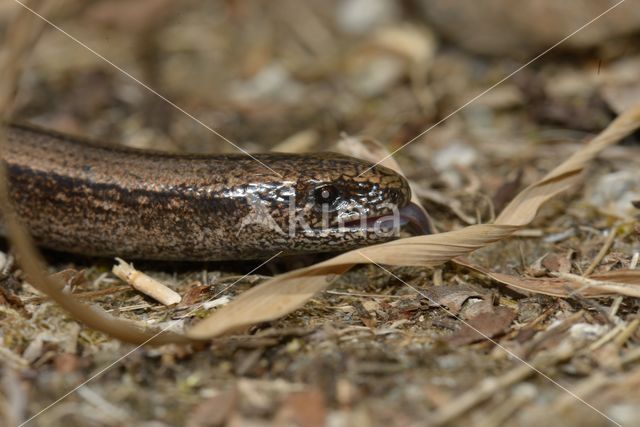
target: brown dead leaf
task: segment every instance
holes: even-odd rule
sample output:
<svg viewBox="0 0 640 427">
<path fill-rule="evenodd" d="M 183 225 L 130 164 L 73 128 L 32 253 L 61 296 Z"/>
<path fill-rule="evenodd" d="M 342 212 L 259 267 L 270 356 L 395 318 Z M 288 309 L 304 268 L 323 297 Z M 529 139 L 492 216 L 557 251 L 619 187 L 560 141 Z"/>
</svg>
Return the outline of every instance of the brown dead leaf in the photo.
<svg viewBox="0 0 640 427">
<path fill-rule="evenodd" d="M 567 256 L 554 253 L 549 254 L 542 259 L 542 266 L 547 270 L 551 272 L 555 272 L 566 273 L 570 272 L 571 268 L 571 263 Z"/>
<path fill-rule="evenodd" d="M 616 295 L 622 295 L 640 297 L 640 270 L 620 270 L 597 274 L 582 278 L 583 282 L 569 279 L 565 276 L 581 277 L 560 273 L 565 277 L 535 278 L 518 277 L 506 274 L 492 272 L 465 259 L 458 258 L 453 261 L 459 264 L 485 275 L 517 291 L 522 291 L 559 297 L 566 297 L 574 294 L 589 298 L 602 297 Z"/>
<path fill-rule="evenodd" d="M 534 263 L 524 269 L 527 276 L 538 277 L 543 276 L 547 273 L 547 269 L 541 263 L 548 254 L 545 255 L 537 259 Z"/>
<path fill-rule="evenodd" d="M 495 211 L 498 212 L 502 210 L 508 203 L 517 193 L 518 189 L 521 188 L 522 180 L 524 174 L 522 168 L 520 168 L 517 173 L 515 177 L 511 180 L 505 181 L 496 191 L 492 199 Z"/>
<path fill-rule="evenodd" d="M 86 282 L 85 270 L 66 269 L 52 274 L 49 276 L 54 280 L 59 280 L 68 285 L 72 287 L 75 287 Z"/>
<path fill-rule="evenodd" d="M 0 282 L 0 305 L 8 305 L 10 306 L 24 316 L 28 318 L 30 316 L 29 312 L 25 309 L 23 301 L 20 298 L 16 293 L 15 288 L 12 286 L 13 282 L 18 283 L 13 277 L 8 277 L 1 281 Z"/>
<path fill-rule="evenodd" d="M 430 302 L 447 307 L 448 310 L 454 315 L 459 313 L 466 301 L 470 298 L 481 298 L 486 299 L 486 295 L 473 287 L 465 285 L 461 286 L 455 285 L 444 285 L 423 290 L 422 293 L 424 293 Z"/>
<path fill-rule="evenodd" d="M 512 309 L 502 306 L 493 306 L 488 303 L 484 302 L 474 304 L 474 306 L 483 306 L 471 316 L 470 316 L 458 332 L 454 333 L 448 340 L 449 344 L 453 346 L 464 345 L 494 337 L 507 331 L 512 321 L 516 318 L 516 314 Z"/>
<path fill-rule="evenodd" d="M 187 307 L 191 306 L 196 303 L 200 302 L 206 295 L 210 288 L 209 286 L 203 285 L 197 283 L 193 283 L 188 289 L 183 296 L 181 301 L 178 305 L 178 307 Z"/>
<path fill-rule="evenodd" d="M 352 305 L 355 310 L 357 315 L 362 323 L 367 327 L 371 328 L 375 328 L 376 324 L 376 320 L 374 316 L 370 314 L 366 307 L 359 301 L 352 301 Z"/>
<path fill-rule="evenodd" d="M 487 298 L 479 301 L 476 300 L 471 302 L 462 308 L 460 318 L 462 319 L 466 319 L 468 320 L 476 317 L 481 314 L 486 313 L 493 313 L 495 309 L 494 303 L 491 298 Z"/>
</svg>

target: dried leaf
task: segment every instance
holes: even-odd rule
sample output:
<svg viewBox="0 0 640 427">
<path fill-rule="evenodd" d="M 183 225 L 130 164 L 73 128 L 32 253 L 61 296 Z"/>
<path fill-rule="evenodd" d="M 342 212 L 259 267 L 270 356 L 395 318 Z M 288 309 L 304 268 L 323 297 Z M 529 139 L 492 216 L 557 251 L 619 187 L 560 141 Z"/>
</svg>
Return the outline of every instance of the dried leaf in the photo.
<svg viewBox="0 0 640 427">
<path fill-rule="evenodd" d="M 551 272 L 557 272 L 566 273 L 570 272 L 571 268 L 571 263 L 567 256 L 554 253 L 546 255 L 542 261 L 542 266 L 546 269 Z"/>
<path fill-rule="evenodd" d="M 455 262 L 485 275 L 515 290 L 560 297 L 566 297 L 574 294 L 589 298 L 617 295 L 640 297 L 640 270 L 620 270 L 591 275 L 582 282 L 568 280 L 566 276 L 580 277 L 567 274 L 563 277 L 543 278 L 527 278 L 492 272 L 482 267 L 458 257 Z"/>
<path fill-rule="evenodd" d="M 65 269 L 52 274 L 49 276 L 54 280 L 58 280 L 72 287 L 75 287 L 86 282 L 85 270 Z"/>
<path fill-rule="evenodd" d="M 422 291 L 426 296 L 430 302 L 447 307 L 448 310 L 453 314 L 458 314 L 466 301 L 470 298 L 481 298 L 485 299 L 486 295 L 470 286 L 444 285 L 426 289 Z"/>
<path fill-rule="evenodd" d="M 505 181 L 496 191 L 492 199 L 493 204 L 496 211 L 501 211 L 516 194 L 518 190 L 521 186 L 523 175 L 523 169 L 519 169 L 516 175 L 513 179 Z"/>
<path fill-rule="evenodd" d="M 344 266 L 332 266 L 332 273 L 305 277 L 301 280 L 295 273 L 301 270 L 297 270 L 280 276 L 276 286 L 263 286 L 259 285 L 245 292 L 235 300 L 218 310 L 211 316 L 192 327 L 187 333 L 190 338 L 199 339 L 206 339 L 215 336 L 256 323 L 272 320 L 283 316 L 300 307 L 317 293 L 325 289 L 332 283 L 336 276 L 345 272 L 348 268 Z M 288 275 L 292 276 L 290 280 L 284 277 Z"/>
<path fill-rule="evenodd" d="M 189 286 L 182 299 L 178 305 L 180 307 L 189 307 L 199 302 L 206 297 L 207 292 L 210 290 L 210 287 L 205 285 L 201 285 L 198 283 L 194 283 L 190 286 Z"/>
<path fill-rule="evenodd" d="M 487 338 L 492 338 L 507 331 L 511 323 L 516 317 L 515 311 L 503 306 L 490 306 L 490 308 L 478 312 L 467 320 L 461 329 L 449 338 L 448 343 L 453 346 L 464 345 L 483 340 Z"/>
</svg>

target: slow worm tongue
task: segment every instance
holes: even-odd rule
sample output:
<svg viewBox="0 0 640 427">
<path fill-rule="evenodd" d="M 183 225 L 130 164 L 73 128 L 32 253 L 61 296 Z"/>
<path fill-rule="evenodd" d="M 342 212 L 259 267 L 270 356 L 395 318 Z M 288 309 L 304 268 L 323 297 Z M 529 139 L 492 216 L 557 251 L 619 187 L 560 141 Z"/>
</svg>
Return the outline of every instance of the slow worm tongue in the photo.
<svg viewBox="0 0 640 427">
<path fill-rule="evenodd" d="M 392 229 L 398 227 L 403 227 L 407 226 L 408 230 L 413 234 L 418 235 L 432 234 L 432 229 L 430 220 L 425 214 L 423 209 L 411 201 L 409 204 L 398 210 L 398 217 L 394 218 L 393 214 L 369 220 L 367 224 L 371 225 L 375 223 L 381 228 Z M 395 222 L 399 219 L 398 223 Z"/>
<path fill-rule="evenodd" d="M 430 220 L 425 214 L 423 209 L 415 203 L 411 202 L 399 210 L 400 218 L 401 222 L 406 222 L 409 226 L 409 228 L 413 234 L 420 235 L 432 234 L 432 228 Z"/>
</svg>

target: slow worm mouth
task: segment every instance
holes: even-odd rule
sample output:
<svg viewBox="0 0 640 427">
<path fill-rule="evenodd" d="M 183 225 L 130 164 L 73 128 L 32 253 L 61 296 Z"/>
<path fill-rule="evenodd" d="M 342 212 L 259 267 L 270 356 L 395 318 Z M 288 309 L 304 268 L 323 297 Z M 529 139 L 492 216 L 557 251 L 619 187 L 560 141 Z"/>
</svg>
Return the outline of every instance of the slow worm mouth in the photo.
<svg viewBox="0 0 640 427">
<path fill-rule="evenodd" d="M 406 227 L 407 231 L 415 235 L 421 235 L 432 234 L 432 228 L 430 220 L 426 215 L 423 209 L 413 202 L 409 202 L 407 205 L 399 209 L 396 214 L 389 214 L 366 218 L 366 220 L 358 219 L 350 221 L 344 223 L 344 227 L 351 228 L 362 228 L 363 224 L 369 230 L 392 230 L 401 227 Z"/>
</svg>

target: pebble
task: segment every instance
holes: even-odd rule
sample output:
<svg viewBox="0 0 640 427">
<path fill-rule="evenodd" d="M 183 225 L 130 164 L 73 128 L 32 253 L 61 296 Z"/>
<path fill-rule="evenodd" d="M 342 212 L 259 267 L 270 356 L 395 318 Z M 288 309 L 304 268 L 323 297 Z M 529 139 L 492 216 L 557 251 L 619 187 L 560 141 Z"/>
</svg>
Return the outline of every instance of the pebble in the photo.
<svg viewBox="0 0 640 427">
<path fill-rule="evenodd" d="M 591 185 L 587 186 L 586 200 L 599 211 L 618 218 L 632 218 L 638 214 L 638 210 L 631 204 L 634 200 L 640 200 L 640 172 L 631 170 L 622 170 L 601 176 Z"/>
</svg>

